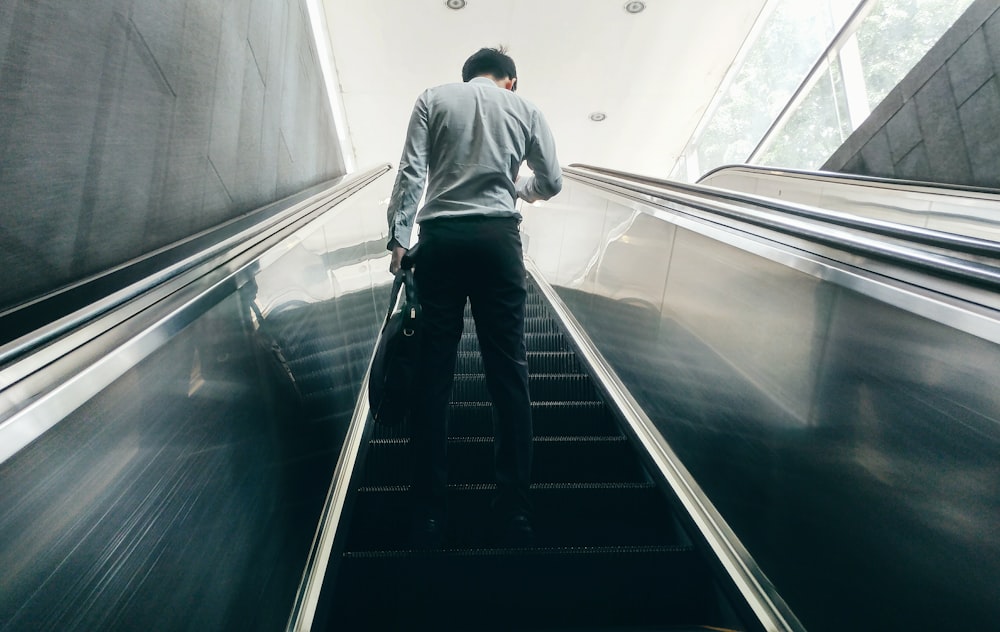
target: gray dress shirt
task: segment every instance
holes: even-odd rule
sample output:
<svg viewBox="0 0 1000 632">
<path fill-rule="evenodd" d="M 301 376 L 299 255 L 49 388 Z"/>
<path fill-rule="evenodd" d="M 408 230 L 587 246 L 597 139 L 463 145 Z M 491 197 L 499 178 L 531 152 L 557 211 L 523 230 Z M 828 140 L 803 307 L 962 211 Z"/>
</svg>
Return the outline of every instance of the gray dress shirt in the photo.
<svg viewBox="0 0 1000 632">
<path fill-rule="evenodd" d="M 403 152 L 388 209 L 389 249 L 396 242 L 409 248 L 414 223 L 439 218 L 476 215 L 521 217 L 514 206 L 517 196 L 529 202 L 550 198 L 561 190 L 562 180 L 551 131 L 539 109 L 511 91 L 501 88 L 488 78 L 478 77 L 468 82 L 448 84 L 426 90 L 417 100 L 412 111 Z M 535 175 L 517 179 L 519 167 L 525 160 Z M 426 203 L 417 211 L 426 180 Z"/>
</svg>

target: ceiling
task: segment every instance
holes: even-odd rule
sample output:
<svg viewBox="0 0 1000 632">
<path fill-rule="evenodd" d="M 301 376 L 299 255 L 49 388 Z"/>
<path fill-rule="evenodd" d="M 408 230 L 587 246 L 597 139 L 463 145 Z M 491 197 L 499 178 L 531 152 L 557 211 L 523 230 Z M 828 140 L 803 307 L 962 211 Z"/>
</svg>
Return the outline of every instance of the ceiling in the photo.
<svg viewBox="0 0 1000 632">
<path fill-rule="evenodd" d="M 767 0 L 646 0 L 646 10 L 634 15 L 625 11 L 625 0 L 469 0 L 464 10 L 449 10 L 444 0 L 323 0 L 346 123 L 359 168 L 398 161 L 411 108 L 418 94 L 427 87 L 460 80 L 460 69 L 467 56 L 484 46 L 506 45 L 518 68 L 518 94 L 540 106 L 556 138 L 560 164 L 586 163 L 664 177 L 670 172 Z M 593 123 L 588 116 L 597 111 L 607 115 L 603 122 Z"/>
</svg>

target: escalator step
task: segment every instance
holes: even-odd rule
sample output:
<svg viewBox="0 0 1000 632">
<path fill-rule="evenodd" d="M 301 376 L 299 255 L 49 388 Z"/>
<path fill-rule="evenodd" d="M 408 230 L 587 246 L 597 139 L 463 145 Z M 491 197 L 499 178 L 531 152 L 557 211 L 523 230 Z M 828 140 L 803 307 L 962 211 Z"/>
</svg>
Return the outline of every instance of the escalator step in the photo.
<svg viewBox="0 0 1000 632">
<path fill-rule="evenodd" d="M 581 373 L 581 368 L 574 354 L 568 351 L 542 352 L 531 351 L 526 354 L 530 373 Z M 479 352 L 467 351 L 459 354 L 456 361 L 456 373 L 474 374 L 483 372 L 483 362 Z"/>
<path fill-rule="evenodd" d="M 611 546 L 580 549 L 537 549 L 516 551 L 347 554 L 342 562 L 349 586 L 335 607 L 337 629 L 364 630 L 604 630 L 665 629 L 666 625 L 699 622 L 711 617 L 710 591 L 705 569 L 691 548 L 668 546 Z"/>
<path fill-rule="evenodd" d="M 526 333 L 525 336 L 526 347 L 529 352 L 545 352 L 566 351 L 570 350 L 568 343 L 561 333 Z M 465 332 L 462 336 L 458 350 L 461 352 L 479 352 L 479 348 L 478 341 L 474 332 Z"/>
<path fill-rule="evenodd" d="M 589 376 L 581 374 L 529 374 L 529 387 L 532 401 L 589 401 L 598 399 L 598 393 Z M 486 385 L 485 375 L 461 374 L 455 376 L 452 393 L 452 402 L 464 402 L 491 401 Z"/>
<path fill-rule="evenodd" d="M 534 443 L 534 465 L 531 480 L 538 482 L 639 482 L 646 480 L 645 473 L 633 454 L 631 447 L 623 436 L 598 437 L 562 437 L 536 436 Z M 489 483 L 494 481 L 493 437 L 455 437 L 448 441 L 448 480 L 455 483 Z M 408 483 L 411 466 L 411 452 L 408 439 L 373 440 L 367 457 L 365 476 L 365 485 L 394 485 Z"/>
<path fill-rule="evenodd" d="M 584 547 L 626 545 L 674 545 L 687 543 L 675 528 L 668 505 L 657 488 L 651 483 L 550 483 L 532 485 L 530 493 L 534 508 L 533 518 L 538 547 Z M 355 515 L 345 547 L 346 551 L 409 550 L 410 499 L 407 485 L 362 487 L 357 494 Z M 496 491 L 495 484 L 459 485 L 449 485 L 448 514 L 445 549 L 482 549 L 503 548 L 496 537 L 491 504 Z"/>
<path fill-rule="evenodd" d="M 660 489 L 653 483 L 599 391 L 578 360 L 539 292 L 529 281 L 525 328 L 535 439 L 531 496 L 535 543 L 522 549 L 504 544 L 491 504 L 498 490 L 493 480 L 493 409 L 486 387 L 474 322 L 467 304 L 449 412 L 447 520 L 443 548 L 435 551 L 414 550 L 411 545 L 410 450 L 407 427 L 375 427 L 353 493 L 351 519 L 344 532 L 328 629 L 373 630 L 633 630 L 688 630 L 720 623 L 708 569 L 681 529 Z"/>
<path fill-rule="evenodd" d="M 526 316 L 524 324 L 524 329 L 526 333 L 556 333 L 561 331 L 555 321 L 547 314 L 541 314 L 537 316 Z M 476 331 L 474 319 L 470 316 L 466 316 L 464 322 L 464 327 L 463 331 L 470 333 Z"/>
<path fill-rule="evenodd" d="M 557 401 L 532 401 L 532 413 L 534 430 L 537 435 L 556 435 L 569 436 L 618 434 L 618 425 L 602 401 Z M 492 404 L 488 402 L 453 402 L 449 410 L 449 427 L 452 434 L 467 436 L 493 436 Z"/>
</svg>

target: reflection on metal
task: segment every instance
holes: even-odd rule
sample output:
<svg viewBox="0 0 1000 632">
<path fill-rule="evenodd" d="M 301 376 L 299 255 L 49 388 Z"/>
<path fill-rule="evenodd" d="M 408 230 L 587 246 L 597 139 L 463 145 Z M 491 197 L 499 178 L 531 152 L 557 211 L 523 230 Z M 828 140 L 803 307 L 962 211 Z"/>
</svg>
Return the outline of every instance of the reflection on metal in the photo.
<svg viewBox="0 0 1000 632">
<path fill-rule="evenodd" d="M 206 382 L 203 374 L 200 350 L 195 349 L 192 366 L 189 378 L 187 396 L 192 397 L 204 386 Z"/>
<path fill-rule="evenodd" d="M 867 218 L 929 229 L 938 234 L 967 236 L 991 242 L 994 253 L 1000 248 L 995 242 L 1000 241 L 1000 190 L 983 188 L 888 179 L 826 172 L 814 172 L 761 167 L 749 165 L 731 165 L 711 171 L 700 180 L 699 184 L 846 213 L 857 219 Z"/>
<path fill-rule="evenodd" d="M 148 276 L 107 296 L 101 296 L 89 304 L 52 322 L 47 322 L 33 331 L 0 346 L 0 364 L 12 362 L 51 342 L 57 341 L 47 350 L 54 353 L 32 356 L 36 359 L 57 357 L 67 350 L 66 339 L 80 334 L 65 336 L 69 332 L 78 332 L 88 323 L 117 309 L 121 320 L 131 314 L 123 309 L 126 303 L 138 304 L 142 296 L 151 296 L 151 290 L 232 249 L 252 242 L 255 236 L 277 229 L 308 211 L 330 191 L 339 191 L 342 196 L 360 182 L 372 176 L 370 171 L 339 178 L 326 186 L 318 185 L 289 200 L 280 201 L 196 234 L 182 241 L 157 250 L 134 260 L 80 281 L 4 313 L 1 317 L 70 292 L 84 289 L 87 285 L 135 264 L 144 263 L 173 248 L 209 239 L 213 242 L 188 257 L 157 270 Z M 0 375 L 0 386 L 7 384 L 6 375 Z M 94 336 L 92 331 L 81 338 L 85 340 Z M 113 319 L 102 319 L 106 327 Z M 229 235 L 218 239 L 218 233 L 225 233 Z M 47 362 L 43 359 L 37 365 L 44 366 Z"/>
<path fill-rule="evenodd" d="M 733 202 L 748 208 L 772 210 L 785 214 L 932 247 L 952 253 L 964 253 L 993 261 L 1000 260 L 1000 244 L 990 238 L 990 230 L 984 230 L 985 238 L 935 230 L 899 220 L 888 212 L 881 217 L 870 214 L 860 213 L 842 198 L 849 195 L 867 204 L 891 207 L 897 215 L 906 212 L 906 196 L 897 188 L 890 188 L 889 194 L 878 196 L 878 187 L 851 186 L 838 179 L 838 186 L 830 198 L 817 200 L 816 204 L 824 202 L 824 207 L 785 203 L 774 199 L 783 195 L 765 196 L 772 192 L 757 190 L 753 195 L 716 188 L 722 182 L 716 182 L 712 188 L 705 188 L 706 183 L 691 185 L 595 167 L 580 165 L 568 168 L 568 172 L 586 177 L 599 179 L 607 183 L 628 188 L 638 186 L 637 192 L 649 194 L 684 195 L 698 196 L 710 201 Z M 973 202 L 981 207 L 977 212 L 987 217 L 995 217 L 1000 209 L 1000 196 L 984 200 L 981 195 Z M 939 205 L 968 206 L 962 203 L 964 195 L 960 192 L 952 195 L 937 193 L 932 196 Z M 930 204 L 931 196 L 925 195 L 911 202 L 915 207 Z M 728 171 L 722 171 L 719 176 L 732 184 Z M 994 221 L 989 221 L 994 227 L 993 231 L 1000 235 L 1000 229 Z M 817 195 L 811 191 L 803 196 L 810 198 Z M 962 217 L 970 218 L 972 209 Z M 756 179 L 763 177 L 754 171 Z"/>
<path fill-rule="evenodd" d="M 594 376 L 615 407 L 621 414 L 697 527 L 703 537 L 765 629 L 769 631 L 801 631 L 805 629 L 785 603 L 763 573 L 670 447 L 662 435 L 594 344 L 579 323 L 530 259 L 526 259 L 526 266 L 536 285 L 564 327 L 582 361 L 593 370 Z"/>
<path fill-rule="evenodd" d="M 739 206 L 719 201 L 710 193 L 695 195 L 679 192 L 667 192 L 598 175 L 583 175 L 568 168 L 566 177 L 587 183 L 599 189 L 635 200 L 650 214 L 665 212 L 667 217 L 688 216 L 709 222 L 696 222 L 693 226 L 717 225 L 782 243 L 856 267 L 863 262 L 865 269 L 939 292 L 945 298 L 951 297 L 991 309 L 1000 309 L 1000 267 L 963 256 L 950 256 L 944 248 L 932 249 L 913 246 L 904 240 L 886 240 L 871 236 L 865 230 L 851 230 L 757 209 L 751 204 Z"/>
<path fill-rule="evenodd" d="M 131 301 L 32 354 L 4 368 L 0 376 L 0 463 L 5 461 L 154 351 L 219 301 L 234 291 L 256 259 L 287 237 L 300 230 L 332 207 L 388 172 L 389 166 L 385 165 L 334 187 L 292 207 L 279 221 L 270 223 L 263 233 L 244 236 L 244 241 L 220 254 L 213 248 L 214 257 L 147 291 Z"/>
</svg>

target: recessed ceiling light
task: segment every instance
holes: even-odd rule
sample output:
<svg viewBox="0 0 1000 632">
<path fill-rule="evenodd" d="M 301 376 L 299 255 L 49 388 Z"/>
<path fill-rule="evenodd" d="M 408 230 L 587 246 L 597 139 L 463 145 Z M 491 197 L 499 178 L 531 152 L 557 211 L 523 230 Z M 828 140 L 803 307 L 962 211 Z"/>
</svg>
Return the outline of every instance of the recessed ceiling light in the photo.
<svg viewBox="0 0 1000 632">
<path fill-rule="evenodd" d="M 633 0 L 626 3 L 624 7 L 627 12 L 633 14 L 637 14 L 641 12 L 646 8 L 646 3 L 639 0 Z"/>
<path fill-rule="evenodd" d="M 467 4 L 466 0 L 446 0 L 445 4 L 449 8 L 455 10 L 459 10 L 465 7 Z"/>
<path fill-rule="evenodd" d="M 589 119 L 594 122 L 600 122 L 604 121 L 607 117 L 606 113 L 600 112 L 594 112 L 589 115 Z"/>
</svg>

